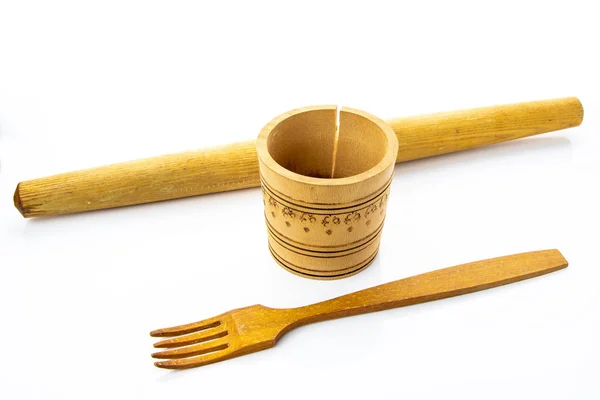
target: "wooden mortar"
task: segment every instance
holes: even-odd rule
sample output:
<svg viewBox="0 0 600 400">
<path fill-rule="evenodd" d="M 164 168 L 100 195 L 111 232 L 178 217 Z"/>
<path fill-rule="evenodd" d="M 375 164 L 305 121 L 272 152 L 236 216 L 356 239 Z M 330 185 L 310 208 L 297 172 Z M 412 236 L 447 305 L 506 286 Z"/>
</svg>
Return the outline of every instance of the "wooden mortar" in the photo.
<svg viewBox="0 0 600 400">
<path fill-rule="evenodd" d="M 343 107 L 339 115 L 339 134 L 336 136 L 336 106 L 314 106 L 301 108 L 282 114 L 267 124 L 260 132 L 256 144 L 270 251 L 277 262 L 289 271 L 305 277 L 320 279 L 335 279 L 350 276 L 364 269 L 372 263 L 378 251 L 392 177 L 398 151 L 398 141 L 392 127 L 375 116 L 359 110 Z"/>
</svg>

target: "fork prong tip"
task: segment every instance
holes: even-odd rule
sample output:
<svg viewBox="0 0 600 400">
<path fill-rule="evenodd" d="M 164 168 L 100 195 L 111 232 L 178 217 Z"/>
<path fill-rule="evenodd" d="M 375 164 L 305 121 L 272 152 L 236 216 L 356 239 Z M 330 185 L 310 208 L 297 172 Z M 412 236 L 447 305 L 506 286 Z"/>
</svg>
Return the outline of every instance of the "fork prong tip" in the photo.
<svg viewBox="0 0 600 400">
<path fill-rule="evenodd" d="M 156 361 L 158 362 L 154 362 L 154 365 L 159 368 L 170 369 L 181 369 L 174 364 L 168 361 Z"/>
</svg>

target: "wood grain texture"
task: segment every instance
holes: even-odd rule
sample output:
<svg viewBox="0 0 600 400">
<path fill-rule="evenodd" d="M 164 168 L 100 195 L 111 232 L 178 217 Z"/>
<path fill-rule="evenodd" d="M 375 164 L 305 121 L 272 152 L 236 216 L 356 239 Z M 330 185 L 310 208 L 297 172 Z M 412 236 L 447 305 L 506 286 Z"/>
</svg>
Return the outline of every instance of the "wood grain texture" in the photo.
<svg viewBox="0 0 600 400">
<path fill-rule="evenodd" d="M 577 97 L 566 98 L 505 105 L 393 119 L 388 121 L 398 136 L 399 146 L 397 162 L 402 162 L 455 152 L 549 132 L 579 126 L 583 119 L 583 108 Z"/>
<path fill-rule="evenodd" d="M 259 186 L 259 172 L 254 140 L 204 150 L 192 151 L 111 165 L 25 181 L 18 184 L 14 196 L 14 204 L 24 217 L 49 216 L 132 205 Z M 397 162 L 406 161 L 463 150 L 577 126 L 583 121 L 583 108 L 578 98 L 568 98 L 515 104 L 394 119 L 388 122 L 397 134 L 399 145 Z"/>
<path fill-rule="evenodd" d="M 140 204 L 260 186 L 255 141 L 247 141 L 209 149 L 161 156 L 77 171 L 19 183 L 15 191 L 14 204 L 24 217 L 49 216 Z"/>
<path fill-rule="evenodd" d="M 292 309 L 275 309 L 257 305 L 230 311 L 213 318 L 186 325 L 152 331 L 151 337 L 173 337 L 156 343 L 154 347 L 171 349 L 152 354 L 154 358 L 166 360 L 154 363 L 157 367 L 173 369 L 191 368 L 232 358 L 272 347 L 287 332 L 297 327 L 311 323 L 343 317 L 422 303 L 479 291 L 531 278 L 566 268 L 569 264 L 558 250 L 542 250 L 479 261 L 439 270 L 399 280 L 311 305 Z"/>
</svg>

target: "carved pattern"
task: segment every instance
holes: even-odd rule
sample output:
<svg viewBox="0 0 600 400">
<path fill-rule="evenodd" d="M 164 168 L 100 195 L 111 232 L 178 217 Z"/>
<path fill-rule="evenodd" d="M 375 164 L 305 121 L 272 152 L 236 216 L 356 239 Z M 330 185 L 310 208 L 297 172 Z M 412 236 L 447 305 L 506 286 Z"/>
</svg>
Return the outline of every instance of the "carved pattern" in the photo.
<svg viewBox="0 0 600 400">
<path fill-rule="evenodd" d="M 277 209 L 278 207 L 278 202 L 270 196 L 268 196 L 268 202 L 270 207 Z"/>
<path fill-rule="evenodd" d="M 316 221 L 316 219 L 313 214 L 307 213 L 302 213 L 301 218 L 300 216 L 300 221 L 304 223 L 310 222 L 311 223 L 315 223 Z"/>
<path fill-rule="evenodd" d="M 291 224 L 290 220 L 298 219 L 304 226 L 303 229 L 306 234 L 312 230 L 308 226 L 317 223 L 317 222 L 325 228 L 325 233 L 329 235 L 333 234 L 333 227 L 340 225 L 346 225 L 347 232 L 351 232 L 354 230 L 353 226 L 362 223 L 368 226 L 372 223 L 372 217 L 380 218 L 384 214 L 389 192 L 385 192 L 375 203 L 372 203 L 359 210 L 337 214 L 321 215 L 315 215 L 311 213 L 300 211 L 281 204 L 275 199 L 263 188 L 263 201 L 266 207 L 270 208 L 272 217 L 275 218 L 277 214 L 281 214 L 285 219 L 285 225 L 290 228 Z"/>
<path fill-rule="evenodd" d="M 296 215 L 294 211 L 294 210 L 288 207 L 284 207 L 282 213 L 284 217 L 288 217 L 293 219 L 297 216 Z"/>
</svg>

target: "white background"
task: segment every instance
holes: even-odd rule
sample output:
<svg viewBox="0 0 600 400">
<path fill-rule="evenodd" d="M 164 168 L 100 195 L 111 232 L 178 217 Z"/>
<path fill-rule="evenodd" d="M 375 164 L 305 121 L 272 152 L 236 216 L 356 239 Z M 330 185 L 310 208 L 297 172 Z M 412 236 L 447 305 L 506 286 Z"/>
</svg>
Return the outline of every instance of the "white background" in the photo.
<svg viewBox="0 0 600 400">
<path fill-rule="evenodd" d="M 598 25 L 594 2 L 337 2 L 136 2 L 119 0 L 110 2 L 0 1 L 0 398 L 11 399 L 307 398 L 489 398 L 600 399 L 600 292 L 598 187 L 600 167 Z M 582 127 L 486 148 L 397 165 L 379 257 L 370 268 L 351 278 L 331 282 L 302 279 L 278 267 L 268 253 L 259 190 L 253 189 L 142 206 L 67 216 L 24 220 L 12 206 L 12 194 L 19 181 L 97 165 L 251 139 L 269 119 L 290 109 L 311 104 L 341 104 L 363 109 L 382 118 L 576 95 L 586 108 Z M 431 270 L 480 259 L 546 248 L 559 248 L 571 264 L 567 270 L 501 288 L 432 303 L 307 326 L 287 334 L 274 349 L 183 372 L 163 371 L 152 366 L 150 330 L 202 319 L 230 309 L 259 303 L 273 307 L 299 306 Z"/>
</svg>

